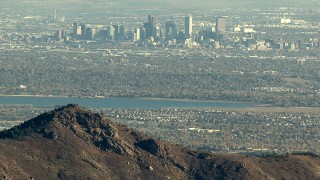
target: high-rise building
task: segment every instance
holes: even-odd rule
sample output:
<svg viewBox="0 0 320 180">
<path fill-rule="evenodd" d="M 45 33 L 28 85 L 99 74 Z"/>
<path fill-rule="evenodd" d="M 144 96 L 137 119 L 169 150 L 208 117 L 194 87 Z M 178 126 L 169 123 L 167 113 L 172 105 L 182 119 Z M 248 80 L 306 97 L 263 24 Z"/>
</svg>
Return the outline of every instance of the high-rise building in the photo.
<svg viewBox="0 0 320 180">
<path fill-rule="evenodd" d="M 107 29 L 107 40 L 112 41 L 116 40 L 115 39 L 115 28 L 112 26 L 108 26 Z"/>
<path fill-rule="evenodd" d="M 178 43 L 181 43 L 185 41 L 185 35 L 183 31 L 182 30 L 178 32 L 176 39 Z"/>
<path fill-rule="evenodd" d="M 140 28 L 140 38 L 141 40 L 145 40 L 147 36 L 146 35 L 146 29 L 144 28 Z"/>
<path fill-rule="evenodd" d="M 134 31 L 134 37 L 133 41 L 140 41 L 140 28 L 136 28 Z"/>
<path fill-rule="evenodd" d="M 148 15 L 148 22 L 146 22 L 144 23 L 144 27 L 146 30 L 146 38 L 149 38 L 154 36 L 155 35 L 154 28 L 156 24 L 156 22 L 155 17 L 154 17 L 150 15 Z"/>
<path fill-rule="evenodd" d="M 76 35 L 78 34 L 79 23 L 78 22 L 74 22 L 73 27 L 73 34 Z"/>
<path fill-rule="evenodd" d="M 57 10 L 54 11 L 53 19 L 54 23 L 57 19 Z"/>
<path fill-rule="evenodd" d="M 176 39 L 177 33 L 177 29 L 175 24 L 174 21 L 170 21 L 166 22 L 166 28 L 165 37 L 167 40 Z"/>
<path fill-rule="evenodd" d="M 92 40 L 94 38 L 95 34 L 95 29 L 91 28 L 92 27 L 87 27 L 86 30 L 86 38 L 84 39 L 88 40 Z"/>
<path fill-rule="evenodd" d="M 72 32 L 74 40 L 75 39 L 79 39 L 83 38 L 82 35 L 82 33 L 86 33 L 81 30 L 86 27 L 84 25 L 80 25 L 79 22 L 74 22 L 73 27 L 73 32 Z"/>
<path fill-rule="evenodd" d="M 126 33 L 125 26 L 121 25 L 119 27 L 119 41 L 124 40 L 126 36 Z"/>
<path fill-rule="evenodd" d="M 155 17 L 150 15 L 148 15 L 148 23 L 152 24 L 152 26 L 155 26 Z"/>
<path fill-rule="evenodd" d="M 214 37 L 215 28 L 213 27 L 207 27 L 205 31 L 202 32 L 203 38 L 203 40 L 211 39 L 215 38 Z"/>
<path fill-rule="evenodd" d="M 85 24 L 80 24 L 82 25 L 79 25 L 81 31 L 80 36 L 81 34 L 81 39 L 85 39 L 86 37 L 86 28 Z"/>
<path fill-rule="evenodd" d="M 150 22 L 146 22 L 145 24 L 144 22 L 144 27 L 146 30 L 146 38 L 150 38 L 152 35 L 153 27 L 151 23 Z"/>
<path fill-rule="evenodd" d="M 192 20 L 192 18 L 193 20 L 192 15 L 187 15 L 189 16 L 185 17 L 185 34 L 186 38 L 190 38 L 192 35 L 192 26 L 193 28 Z"/>
<path fill-rule="evenodd" d="M 56 32 L 54 36 L 55 40 L 59 41 L 63 39 L 67 36 L 67 32 L 64 30 L 60 30 L 56 31 Z"/>
<path fill-rule="evenodd" d="M 54 36 L 56 40 L 60 41 L 62 39 L 63 35 L 63 30 L 58 30 L 57 32 L 56 30 L 55 36 Z"/>
<path fill-rule="evenodd" d="M 161 31 L 160 27 L 158 27 L 154 26 L 152 30 L 152 36 L 155 40 L 156 39 L 161 37 Z"/>
<path fill-rule="evenodd" d="M 62 37 L 66 37 L 68 33 L 67 32 L 66 30 L 62 30 Z"/>
<path fill-rule="evenodd" d="M 227 18 L 225 17 L 217 17 L 216 20 L 216 33 L 219 34 L 226 34 L 226 30 Z"/>
<path fill-rule="evenodd" d="M 103 42 L 104 41 L 107 39 L 108 33 L 107 29 L 101 29 L 100 32 L 100 38 Z"/>
<path fill-rule="evenodd" d="M 114 39 L 117 41 L 119 41 L 119 34 L 120 30 L 119 32 L 120 28 L 119 30 L 119 25 L 112 25 L 115 30 L 115 35 Z"/>
</svg>

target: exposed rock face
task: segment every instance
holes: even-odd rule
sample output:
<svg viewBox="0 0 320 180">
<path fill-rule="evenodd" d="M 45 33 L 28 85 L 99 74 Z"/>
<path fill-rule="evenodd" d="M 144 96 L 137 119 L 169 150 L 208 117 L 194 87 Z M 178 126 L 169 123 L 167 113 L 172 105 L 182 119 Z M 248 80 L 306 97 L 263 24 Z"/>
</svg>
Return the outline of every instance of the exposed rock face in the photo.
<svg viewBox="0 0 320 180">
<path fill-rule="evenodd" d="M 147 140 L 143 140 L 138 142 L 136 145 L 140 148 L 155 155 L 158 155 L 160 150 L 160 147 L 158 143 L 153 139 L 149 139 Z"/>
<path fill-rule="evenodd" d="M 309 156 L 290 156 L 282 158 L 267 158 L 249 157 L 242 155 L 222 155 L 200 152 L 173 145 L 147 137 L 132 129 L 110 121 L 105 117 L 74 105 L 69 105 L 41 115 L 24 123 L 19 126 L 0 133 L 0 179 L 127 179 L 284 179 L 320 179 L 320 158 Z"/>
</svg>

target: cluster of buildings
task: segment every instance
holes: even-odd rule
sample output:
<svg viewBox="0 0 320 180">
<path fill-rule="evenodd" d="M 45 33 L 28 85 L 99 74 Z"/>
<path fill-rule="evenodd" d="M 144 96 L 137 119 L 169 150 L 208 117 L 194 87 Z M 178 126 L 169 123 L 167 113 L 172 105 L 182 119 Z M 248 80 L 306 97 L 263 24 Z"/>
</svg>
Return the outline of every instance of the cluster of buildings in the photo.
<svg viewBox="0 0 320 180">
<path fill-rule="evenodd" d="M 318 141 L 319 132 L 317 130 L 320 124 L 317 120 L 320 115 L 316 113 L 300 112 L 293 113 L 287 112 L 250 112 L 240 111 L 208 110 L 176 109 L 172 108 L 168 109 L 103 109 L 103 112 L 113 119 L 119 122 L 152 134 L 172 142 L 202 149 L 206 147 L 211 151 L 220 152 L 236 152 L 271 151 L 282 152 L 308 150 L 314 152 L 319 153 L 319 146 L 314 143 L 308 143 L 308 141 Z"/>
<path fill-rule="evenodd" d="M 188 15 L 184 17 L 175 18 L 147 16 L 145 22 L 141 22 L 141 17 L 135 17 L 130 20 L 111 18 L 112 24 L 105 26 L 105 24 L 110 22 L 98 21 L 88 24 L 81 22 L 78 17 L 70 27 L 70 22 L 65 22 L 65 18 L 57 15 L 56 10 L 50 18 L 40 16 L 26 17 L 20 21 L 13 21 L 11 16 L 5 16 L 0 24 L 4 26 L 3 34 L 0 31 L 0 49 L 31 49 L 35 48 L 50 49 L 60 48 L 67 49 L 95 49 L 113 46 L 174 47 L 182 48 L 187 47 L 202 47 L 247 50 L 256 50 L 260 51 L 275 50 L 295 51 L 312 50 L 320 50 L 320 42 L 318 34 L 319 25 L 315 23 L 301 20 L 294 20 L 281 15 L 286 18 L 281 18 L 276 14 L 269 18 L 263 19 L 259 17 L 252 17 L 252 21 L 240 18 L 242 16 L 232 16 L 228 17 L 222 16 L 216 17 L 210 16 Z M 15 29 L 16 32 L 12 31 L 12 27 L 20 27 Z M 270 14 L 262 14 L 263 17 Z M 52 29 L 56 30 L 53 35 Z M 32 29 L 36 29 L 35 33 Z"/>
<path fill-rule="evenodd" d="M 145 22 L 139 27 L 129 30 L 124 26 L 114 24 L 100 29 L 88 26 L 84 23 L 74 22 L 72 32 L 70 33 L 65 30 L 57 30 L 53 38 L 57 41 L 70 42 L 84 41 L 97 42 L 97 43 L 102 42 L 129 44 L 134 43 L 141 45 L 152 45 L 175 46 L 180 45 L 186 47 L 191 47 L 196 45 L 199 43 L 209 39 L 218 42 L 227 40 L 227 32 L 226 28 L 227 22 L 227 17 L 216 17 L 216 26 L 196 33 L 193 30 L 193 19 L 192 15 L 185 16 L 183 29 L 178 29 L 176 22 L 172 20 L 165 22 L 165 28 L 162 29 L 154 16 L 149 15 L 146 22 Z"/>
<path fill-rule="evenodd" d="M 83 23 L 74 22 L 72 32 L 69 33 L 64 30 L 60 30 L 55 33 L 53 39 L 58 42 L 63 42 L 69 44 L 73 44 L 85 41 L 92 44 L 97 43 L 109 43 L 117 45 L 159 46 L 162 47 L 196 47 L 200 46 L 217 48 L 234 48 L 250 50 L 286 50 L 290 51 L 303 50 L 311 50 L 320 48 L 320 42 L 317 38 L 292 41 L 279 38 L 258 38 L 261 33 L 259 35 L 253 27 L 227 26 L 227 17 L 216 17 L 215 25 L 211 27 L 200 27 L 193 22 L 193 16 L 191 15 L 184 17 L 184 25 L 179 29 L 177 23 L 173 20 L 166 21 L 164 29 L 154 16 L 149 15 L 146 22 L 143 23 L 138 27 L 129 30 L 126 26 L 114 24 L 103 28 L 91 27 Z M 291 22 L 287 19 L 281 19 L 281 24 L 287 24 Z"/>
</svg>

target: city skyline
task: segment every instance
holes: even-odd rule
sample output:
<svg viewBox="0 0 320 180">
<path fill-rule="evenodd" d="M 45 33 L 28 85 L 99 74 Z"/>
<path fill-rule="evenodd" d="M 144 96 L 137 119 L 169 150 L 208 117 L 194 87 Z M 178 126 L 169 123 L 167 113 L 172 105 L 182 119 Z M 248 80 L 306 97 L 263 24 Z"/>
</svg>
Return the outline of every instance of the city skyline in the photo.
<svg viewBox="0 0 320 180">
<path fill-rule="evenodd" d="M 164 47 L 197 47 L 228 48 L 256 50 L 260 51 L 276 49 L 293 51 L 300 50 L 308 50 L 318 48 L 318 38 L 312 35 L 313 31 L 317 29 L 318 18 L 314 18 L 317 11 L 307 11 L 310 7 L 305 6 L 305 10 L 288 7 L 275 7 L 272 9 L 239 9 L 235 11 L 231 9 L 220 10 L 214 9 L 210 11 L 196 11 L 193 9 L 178 11 L 173 14 L 158 14 L 164 9 L 160 8 L 152 14 L 148 8 L 144 14 L 140 13 L 133 15 L 129 15 L 132 11 L 119 12 L 117 8 L 112 11 L 101 11 L 98 6 L 96 11 L 90 11 L 90 5 L 87 11 L 80 12 L 80 15 L 66 16 L 62 8 L 55 8 L 50 12 L 50 16 L 42 15 L 28 16 L 17 14 L 18 18 L 22 19 L 19 27 L 28 26 L 27 31 L 21 31 L 22 34 L 34 36 L 29 40 L 36 44 L 40 42 L 44 43 L 55 48 L 86 47 L 81 43 L 106 43 L 137 46 Z M 42 21 L 41 31 L 33 21 Z M 97 1 L 88 3 L 86 4 L 100 4 Z M 21 11 L 29 12 L 27 7 Z M 279 29 L 283 30 L 282 34 L 278 33 Z M 301 35 L 294 36 L 294 32 Z M 302 28 L 305 32 L 298 31 Z M 159 1 L 150 4 L 159 3 L 160 1 Z M 20 31 L 20 27 L 15 30 Z M 305 14 L 306 10 L 309 14 Z M 291 31 L 293 33 L 285 33 Z"/>
<path fill-rule="evenodd" d="M 313 49 L 319 47 L 318 39 L 311 40 L 308 42 L 300 40 L 296 41 L 288 41 L 280 39 L 258 39 L 257 33 L 255 28 L 247 27 L 241 27 L 236 25 L 228 24 L 228 16 L 218 16 L 213 20 L 210 21 L 216 23 L 208 28 L 203 28 L 196 27 L 197 31 L 193 32 L 193 16 L 190 14 L 184 17 L 183 29 L 178 30 L 175 20 L 165 20 L 165 27 L 161 26 L 162 21 L 156 21 L 156 16 L 151 15 L 147 15 L 144 23 L 142 22 L 133 29 L 128 29 L 122 25 L 111 23 L 113 24 L 98 29 L 85 25 L 84 23 L 74 22 L 73 34 L 69 34 L 64 30 L 57 30 L 54 36 L 56 40 L 64 42 L 71 42 L 75 40 L 94 40 L 101 43 L 106 42 L 125 42 L 129 43 L 134 42 L 140 45 L 155 46 L 153 45 L 174 46 L 190 47 L 197 46 L 212 46 L 215 48 L 225 48 L 229 47 L 236 48 L 249 48 L 252 50 L 272 50 L 270 49 L 305 50 Z M 296 22 L 286 17 L 285 22 L 282 17 L 278 23 L 284 25 L 292 24 Z M 242 33 L 240 37 L 232 37 L 235 33 L 237 34 Z M 120 35 L 119 27 L 123 28 Z"/>
</svg>

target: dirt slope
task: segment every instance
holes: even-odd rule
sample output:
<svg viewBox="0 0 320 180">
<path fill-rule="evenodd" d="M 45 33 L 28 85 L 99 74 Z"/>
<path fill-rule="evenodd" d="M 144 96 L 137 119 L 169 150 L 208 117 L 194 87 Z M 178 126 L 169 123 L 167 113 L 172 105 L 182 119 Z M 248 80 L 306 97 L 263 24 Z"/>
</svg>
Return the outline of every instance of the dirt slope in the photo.
<svg viewBox="0 0 320 180">
<path fill-rule="evenodd" d="M 320 158 L 309 156 L 290 156 L 282 158 L 261 158 L 235 154 L 231 155 L 213 154 L 196 151 L 153 139 L 142 134 L 130 128 L 110 121 L 105 117 L 74 105 L 69 105 L 43 114 L 17 127 L 0 133 L 0 179 L 101 179 L 320 179 Z"/>
</svg>

